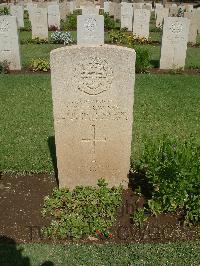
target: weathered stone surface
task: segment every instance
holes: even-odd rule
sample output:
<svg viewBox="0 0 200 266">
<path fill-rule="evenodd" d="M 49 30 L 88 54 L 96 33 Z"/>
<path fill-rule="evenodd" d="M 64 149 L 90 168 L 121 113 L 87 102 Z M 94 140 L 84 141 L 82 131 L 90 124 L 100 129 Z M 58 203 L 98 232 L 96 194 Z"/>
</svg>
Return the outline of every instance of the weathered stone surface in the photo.
<svg viewBox="0 0 200 266">
<path fill-rule="evenodd" d="M 197 17 L 195 13 L 196 12 L 185 12 L 184 15 L 184 17 L 189 19 L 190 23 L 189 27 L 188 42 L 195 44 L 196 42 L 197 34 L 198 30 L 198 26 Z M 200 20 L 200 17 L 199 18 Z"/>
<path fill-rule="evenodd" d="M 70 10 L 69 10 L 67 5 L 67 1 L 66 0 L 60 3 L 59 4 L 60 15 L 60 19 L 65 20 L 66 20 L 66 16 L 70 14 Z"/>
<path fill-rule="evenodd" d="M 121 4 L 119 3 L 114 3 L 114 20 L 120 20 L 121 18 Z"/>
<path fill-rule="evenodd" d="M 189 29 L 189 19 L 185 18 L 168 17 L 164 19 L 164 23 L 162 41 L 161 53 L 160 64 L 160 68 L 163 69 L 173 69 L 184 68 L 187 48 L 188 35 Z"/>
<path fill-rule="evenodd" d="M 145 9 L 135 9 L 134 12 L 133 30 L 133 34 L 141 38 L 143 38 L 143 37 L 148 39 L 149 35 L 149 29 L 150 15 L 150 11 Z"/>
<path fill-rule="evenodd" d="M 11 5 L 10 8 L 10 13 L 11 15 L 16 17 L 17 18 L 17 22 L 18 28 L 23 27 L 24 27 L 24 10 L 23 6 Z"/>
<path fill-rule="evenodd" d="M 79 15 L 81 16 L 77 16 L 77 44 L 82 45 L 94 44 L 99 45 L 104 44 L 104 17 L 101 15 Z"/>
<path fill-rule="evenodd" d="M 82 15 L 99 15 L 99 9 L 95 7 L 83 7 L 82 11 Z"/>
<path fill-rule="evenodd" d="M 16 17 L 14 16 L 0 16 L 0 62 L 3 62 L 5 59 L 9 64 L 9 65 L 10 70 L 20 70 L 21 68 L 20 58 L 19 45 L 18 37 L 17 24 Z"/>
<path fill-rule="evenodd" d="M 156 23 L 156 27 L 161 28 L 163 23 L 164 18 L 168 17 L 169 13 L 169 8 L 160 8 L 162 9 L 158 9 L 157 12 Z"/>
<path fill-rule="evenodd" d="M 57 4 L 50 4 L 52 5 L 48 5 L 48 25 L 49 29 L 51 27 L 57 27 L 55 28 L 60 29 L 60 16 L 59 5 Z"/>
<path fill-rule="evenodd" d="M 129 30 L 127 31 L 132 31 L 133 23 L 133 7 L 132 3 L 128 3 L 124 2 L 121 5 L 121 28 L 126 28 Z"/>
<path fill-rule="evenodd" d="M 170 6 L 169 11 L 169 16 L 174 17 L 176 17 L 178 14 L 178 7 L 176 6 Z"/>
<path fill-rule="evenodd" d="M 102 46 L 75 46 L 59 48 L 51 52 L 51 70 L 54 122 L 58 175 L 60 187 L 70 187 L 71 189 L 78 185 L 96 185 L 98 178 L 104 178 L 108 181 L 110 186 L 122 184 L 127 187 L 130 164 L 133 114 L 133 109 L 135 69 L 135 51 L 131 49 L 110 45 L 104 45 Z"/>
<path fill-rule="evenodd" d="M 45 8 L 33 8 L 32 11 L 32 17 L 31 21 L 32 29 L 32 39 L 36 38 L 43 39 L 48 39 L 48 31 L 47 14 L 47 9 Z"/>
<path fill-rule="evenodd" d="M 115 12 L 115 3 L 114 2 L 110 2 L 109 7 L 109 14 L 110 16 L 114 16 Z"/>
<path fill-rule="evenodd" d="M 157 18 L 157 13 L 159 10 L 164 8 L 162 4 L 158 3 L 156 3 L 155 6 L 155 18 Z"/>
<path fill-rule="evenodd" d="M 27 9 L 29 16 L 29 21 L 33 20 L 32 19 L 32 12 L 33 8 L 37 8 L 37 4 L 29 3 L 27 5 Z"/>
</svg>

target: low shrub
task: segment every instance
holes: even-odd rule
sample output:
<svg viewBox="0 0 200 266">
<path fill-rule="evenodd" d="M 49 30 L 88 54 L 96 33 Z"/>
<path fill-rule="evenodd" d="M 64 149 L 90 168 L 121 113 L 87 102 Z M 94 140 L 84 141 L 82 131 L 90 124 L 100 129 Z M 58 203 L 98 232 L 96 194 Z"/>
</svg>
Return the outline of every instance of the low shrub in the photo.
<svg viewBox="0 0 200 266">
<path fill-rule="evenodd" d="M 139 36 L 134 35 L 131 33 L 127 32 L 127 31 L 125 28 L 119 31 L 113 31 L 113 30 L 108 33 L 108 38 L 110 43 L 115 44 L 121 44 L 126 45 L 131 47 L 136 44 L 150 44 L 151 42 L 150 38 L 149 40 L 143 37 L 144 38 L 137 37 Z"/>
<path fill-rule="evenodd" d="M 70 32 L 63 32 L 57 31 L 51 34 L 51 42 L 54 43 L 59 44 L 63 44 L 67 45 L 74 42 L 74 41 Z"/>
<path fill-rule="evenodd" d="M 61 30 L 65 31 L 76 30 L 77 28 L 77 14 L 71 14 L 68 16 L 67 17 L 66 21 L 62 23 L 62 25 Z"/>
<path fill-rule="evenodd" d="M 10 13 L 9 8 L 7 7 L 2 7 L 4 8 L 0 8 L 0 15 L 9 15 Z"/>
<path fill-rule="evenodd" d="M 23 44 L 45 44 L 49 43 L 48 39 L 41 39 L 37 37 L 38 38 L 30 39 L 32 38 L 23 39 L 25 40 L 20 40 L 20 43 Z"/>
<path fill-rule="evenodd" d="M 0 74 L 5 74 L 9 73 L 9 63 L 5 60 L 1 62 L 0 63 Z"/>
<path fill-rule="evenodd" d="M 137 47 L 139 48 L 135 48 L 136 54 L 136 60 L 135 67 L 136 73 L 147 73 L 149 70 L 151 66 L 150 61 L 151 60 L 151 56 L 149 50 L 145 49 L 141 47 Z"/>
<path fill-rule="evenodd" d="M 115 25 L 115 23 L 114 19 L 113 19 L 106 13 L 104 13 L 104 29 L 107 30 L 111 30 L 116 28 Z"/>
<path fill-rule="evenodd" d="M 134 167 L 136 171 L 145 173 L 148 182 L 152 188 L 152 196 L 148 203 L 149 207 L 154 214 L 165 212 L 175 212 L 182 215 L 186 224 L 192 223 L 195 224 L 199 224 L 200 220 L 200 198 L 199 194 L 200 190 L 200 146 L 192 137 L 188 140 L 171 139 L 165 136 L 160 140 L 146 140 L 145 143 L 143 152 L 139 161 L 135 162 Z"/>
<path fill-rule="evenodd" d="M 50 215 L 53 219 L 49 227 L 43 228 L 42 233 L 47 237 L 67 238 L 66 237 L 78 238 L 100 232 L 108 232 L 108 228 L 111 227 L 116 220 L 116 210 L 122 203 L 122 186 L 118 187 L 108 188 L 104 179 L 100 179 L 98 182 L 97 187 L 89 187 L 78 186 L 72 191 L 66 188 L 60 189 L 55 189 L 50 197 L 45 197 L 42 213 L 43 217 Z"/>
<path fill-rule="evenodd" d="M 46 72 L 50 70 L 50 62 L 48 60 L 39 58 L 37 59 L 32 59 L 30 66 L 30 69 L 35 72 L 37 71 L 41 71 Z"/>
</svg>

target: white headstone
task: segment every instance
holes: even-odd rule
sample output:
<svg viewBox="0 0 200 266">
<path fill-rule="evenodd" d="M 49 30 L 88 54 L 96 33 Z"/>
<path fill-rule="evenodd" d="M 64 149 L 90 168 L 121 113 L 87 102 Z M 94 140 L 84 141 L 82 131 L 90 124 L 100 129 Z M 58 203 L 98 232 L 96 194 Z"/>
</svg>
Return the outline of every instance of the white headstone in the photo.
<svg viewBox="0 0 200 266">
<path fill-rule="evenodd" d="M 188 42 L 195 44 L 196 42 L 197 34 L 198 30 L 198 26 L 197 17 L 195 14 L 195 12 L 185 12 L 184 15 L 184 17 L 189 19 L 190 23 L 189 27 Z M 199 18 L 200 20 L 200 17 Z"/>
<path fill-rule="evenodd" d="M 32 11 L 32 18 L 31 22 L 32 28 L 32 39 L 38 38 L 41 39 L 48 39 L 48 31 L 47 14 L 47 9 L 45 8 L 33 8 Z"/>
<path fill-rule="evenodd" d="M 83 7 L 82 11 L 82 15 L 99 15 L 99 9 L 98 9 L 95 7 Z"/>
<path fill-rule="evenodd" d="M 129 3 L 123 2 L 121 8 L 121 28 L 126 28 L 129 30 L 127 31 L 132 31 L 133 21 L 133 7 L 132 3 Z"/>
<path fill-rule="evenodd" d="M 101 15 L 79 15 L 81 16 L 77 16 L 77 44 L 80 45 L 92 45 L 90 44 L 99 45 L 104 44 L 104 17 Z"/>
<path fill-rule="evenodd" d="M 162 9 L 158 9 L 157 13 L 156 22 L 156 26 L 157 28 L 161 28 L 163 23 L 164 18 L 168 17 L 169 13 L 169 8 L 160 8 Z"/>
<path fill-rule="evenodd" d="M 22 27 L 24 27 L 24 10 L 22 6 L 12 5 L 10 7 L 10 13 L 12 16 L 16 16 L 17 20 L 17 24 L 19 28 Z"/>
<path fill-rule="evenodd" d="M 137 37 L 144 38 L 148 39 L 149 35 L 149 29 L 150 15 L 151 15 L 149 10 L 143 9 L 135 9 L 134 12 L 133 30 L 133 34 L 137 36 Z"/>
<path fill-rule="evenodd" d="M 58 171 L 59 186 L 73 188 L 78 185 L 89 186 L 96 186 L 98 178 L 105 178 L 108 182 L 110 187 L 121 184 L 126 188 L 128 185 L 128 177 L 130 165 L 133 113 L 135 70 L 135 51 L 132 49 L 109 45 L 101 46 L 73 46 L 60 48 L 51 52 L 51 73 L 53 105 L 55 135 L 56 151 Z"/>
<path fill-rule="evenodd" d="M 66 20 L 66 16 L 70 14 L 68 13 L 70 13 L 67 5 L 67 1 L 64 1 L 59 3 L 60 13 L 60 19 L 65 20 Z"/>
<path fill-rule="evenodd" d="M 169 9 L 169 16 L 176 17 L 178 14 L 178 7 L 176 6 L 171 6 Z"/>
<path fill-rule="evenodd" d="M 12 70 L 21 70 L 20 54 L 19 49 L 19 42 L 18 37 L 17 24 L 16 17 L 14 16 L 7 16 L 2 15 L 1 17 L 0 15 L 0 62 L 7 61 L 8 64 L 9 62 L 9 69 Z"/>
<path fill-rule="evenodd" d="M 109 13 L 110 9 L 109 10 L 110 2 L 109 1 L 105 1 L 104 4 L 104 13 Z"/>
<path fill-rule="evenodd" d="M 155 6 L 155 18 L 157 18 L 157 14 L 159 10 L 164 8 L 162 4 L 158 3 L 156 3 Z"/>
<path fill-rule="evenodd" d="M 50 4 L 52 5 L 48 5 L 48 26 L 49 28 L 53 27 L 57 27 L 55 28 L 60 29 L 60 16 L 59 5 L 57 4 Z"/>
<path fill-rule="evenodd" d="M 121 4 L 119 3 L 113 3 L 115 4 L 114 7 L 114 20 L 120 20 L 121 18 Z"/>
<path fill-rule="evenodd" d="M 160 63 L 160 69 L 175 69 L 184 68 L 187 48 L 188 35 L 189 29 L 189 20 L 186 18 L 172 17 L 168 17 L 164 19 L 163 33 L 162 40 L 161 54 Z"/>
</svg>

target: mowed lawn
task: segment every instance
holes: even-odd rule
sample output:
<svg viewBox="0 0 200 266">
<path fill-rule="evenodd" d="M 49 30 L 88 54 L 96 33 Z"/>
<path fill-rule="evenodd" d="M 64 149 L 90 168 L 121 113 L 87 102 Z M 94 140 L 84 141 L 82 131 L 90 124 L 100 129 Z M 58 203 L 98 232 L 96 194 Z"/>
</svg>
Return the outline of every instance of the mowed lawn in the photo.
<svg viewBox="0 0 200 266">
<path fill-rule="evenodd" d="M 50 74 L 18 75 L 0 75 L 1 109 L 0 111 L 1 115 L 1 171 L 8 172 L 53 172 L 53 166 L 49 148 L 50 141 L 54 135 L 50 78 Z M 178 136 L 182 139 L 189 138 L 191 134 L 200 142 L 200 76 L 174 75 L 164 75 L 144 74 L 142 75 L 136 75 L 134 117 L 132 151 L 132 160 L 138 157 L 143 146 L 142 144 L 144 137 L 153 138 L 160 138 L 164 133 L 172 137 Z"/>
<path fill-rule="evenodd" d="M 50 43 L 46 44 L 30 44 L 32 43 L 26 44 L 27 40 L 31 41 L 31 32 L 29 32 L 23 31 L 25 32 L 20 32 L 20 40 L 23 44 L 20 46 L 22 62 L 22 66 L 26 68 L 30 66 L 32 59 L 43 58 L 49 60 L 50 55 L 50 51 L 52 50 L 64 46 L 61 44 L 54 44 Z M 200 68 L 200 47 L 188 47 L 187 51 L 186 62 L 185 68 Z M 154 44 L 150 44 L 146 45 L 136 45 L 136 47 L 142 47 L 145 49 L 149 50 L 151 57 L 151 63 L 152 67 L 158 67 L 159 65 L 160 55 L 161 45 L 157 44 L 153 45 Z M 161 33 L 155 32 L 151 32 L 150 36 L 152 37 L 151 39 L 156 41 L 161 39 Z M 74 39 L 75 41 L 76 39 L 76 33 L 75 31 L 71 33 Z M 109 41 L 108 40 L 108 36 L 106 32 L 105 34 L 105 42 Z M 197 42 L 200 43 L 200 34 L 198 34 Z M 51 34 L 49 31 L 49 39 L 50 41 L 50 36 Z"/>
<path fill-rule="evenodd" d="M 92 245 L 87 244 L 85 245 L 76 244 L 70 245 L 52 245 L 30 244 L 16 246 L 0 245 L 0 265 L 5 266 L 9 266 L 13 265 L 17 266 L 28 265 L 35 266 L 44 265 L 65 266 L 71 266 L 100 265 L 104 266 L 111 265 L 125 266 L 144 265 L 157 265 L 159 266 L 164 265 L 168 266 L 169 265 L 184 266 L 189 265 L 198 266 L 200 262 L 200 247 L 199 243 L 186 243 L 153 244 L 130 244 L 118 245 L 120 244 Z"/>
</svg>

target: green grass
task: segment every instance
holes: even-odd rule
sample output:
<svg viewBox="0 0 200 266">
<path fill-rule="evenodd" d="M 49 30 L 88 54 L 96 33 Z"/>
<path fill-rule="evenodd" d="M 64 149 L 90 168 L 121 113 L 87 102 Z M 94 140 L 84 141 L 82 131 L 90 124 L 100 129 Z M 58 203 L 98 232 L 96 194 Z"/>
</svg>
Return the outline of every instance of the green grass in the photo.
<svg viewBox="0 0 200 266">
<path fill-rule="evenodd" d="M 49 172 L 53 171 L 53 167 L 49 150 L 48 141 L 49 137 L 54 136 L 52 113 L 52 107 L 50 78 L 49 74 L 43 75 L 38 74 L 34 75 L 0 75 L 0 86 L 2 103 L 0 108 L 1 114 L 1 170 L 6 172 L 10 171 L 19 172 Z M 192 133 L 200 142 L 200 111 L 199 107 L 200 97 L 200 76 L 174 75 L 156 75 L 145 74 L 136 76 L 134 118 L 132 152 L 132 157 L 135 158 L 140 152 L 143 136 L 151 137 L 158 137 L 164 134 L 172 136 L 179 136 L 180 138 L 189 137 Z"/>
<path fill-rule="evenodd" d="M 18 266 L 27 265 L 34 266 L 45 265 L 64 266 L 68 265 L 73 266 L 96 265 L 100 265 L 104 266 L 109 265 L 128 265 L 159 265 L 157 266 L 166 265 L 184 266 L 189 265 L 198 266 L 200 263 L 200 246 L 198 242 L 192 243 L 180 243 L 158 244 L 134 244 L 114 245 L 110 244 L 102 245 L 91 245 L 87 244 L 83 245 L 52 245 L 30 244 L 16 246 L 0 245 L 0 266 L 9 266 L 13 265 Z"/>
<path fill-rule="evenodd" d="M 50 52 L 52 50 L 64 46 L 61 44 L 23 44 L 20 46 L 21 52 L 22 66 L 25 67 L 29 67 L 32 59 L 40 58 L 44 58 L 49 60 Z M 188 68 L 200 68 L 200 47 L 197 48 L 193 47 L 188 47 L 187 52 L 186 63 L 185 67 Z M 143 45 L 141 46 L 149 50 L 151 54 L 151 63 L 153 67 L 157 67 L 159 66 L 160 54 L 160 45 L 155 44 L 157 45 Z M 20 31 L 20 40 L 21 42 L 25 42 L 27 40 L 31 40 L 31 32 L 22 31 L 21 33 Z M 161 34 L 156 32 L 151 32 L 150 36 L 152 40 L 161 40 Z M 72 35 L 75 41 L 76 41 L 76 31 L 71 31 Z M 108 39 L 108 35 L 106 31 L 105 36 L 105 41 L 106 43 Z M 49 32 L 49 39 L 50 41 L 50 36 L 51 32 Z M 199 36 L 200 38 L 200 33 Z"/>
</svg>

